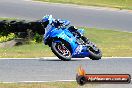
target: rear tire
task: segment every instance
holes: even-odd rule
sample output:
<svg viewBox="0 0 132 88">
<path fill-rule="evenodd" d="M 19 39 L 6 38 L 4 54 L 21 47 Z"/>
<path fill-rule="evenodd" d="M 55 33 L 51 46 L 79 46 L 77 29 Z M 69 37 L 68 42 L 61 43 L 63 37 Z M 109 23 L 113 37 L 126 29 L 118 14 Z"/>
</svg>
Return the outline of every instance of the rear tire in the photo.
<svg viewBox="0 0 132 88">
<path fill-rule="evenodd" d="M 64 61 L 70 61 L 72 56 L 71 53 L 70 48 L 68 47 L 70 47 L 68 43 L 60 41 L 61 42 L 52 41 L 51 48 L 52 52 L 60 59 Z M 59 43 L 62 43 L 63 45 L 64 48 L 65 46 L 65 50 L 62 49 L 62 51 L 61 50 L 58 50 L 60 49 L 56 47 L 59 47 Z M 66 52 L 68 56 L 62 55 L 64 54 L 60 53 L 63 52 L 63 50 L 65 55 Z M 60 51 L 61 51 L 62 52 L 58 52 Z"/>
</svg>

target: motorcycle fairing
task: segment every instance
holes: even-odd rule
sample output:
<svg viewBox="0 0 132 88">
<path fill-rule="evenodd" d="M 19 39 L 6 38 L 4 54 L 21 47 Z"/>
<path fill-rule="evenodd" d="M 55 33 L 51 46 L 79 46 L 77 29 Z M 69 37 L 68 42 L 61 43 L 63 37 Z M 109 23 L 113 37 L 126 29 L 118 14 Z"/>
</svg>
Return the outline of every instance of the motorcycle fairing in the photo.
<svg viewBox="0 0 132 88">
<path fill-rule="evenodd" d="M 84 45 L 78 45 L 78 46 L 74 52 L 72 58 L 82 58 L 90 56 L 89 55 L 88 51 L 88 47 Z"/>
<path fill-rule="evenodd" d="M 72 51 L 73 53 L 78 45 L 76 42 L 76 39 L 73 35 L 73 33 L 72 35 L 70 31 L 66 29 L 63 29 L 59 28 L 61 29 L 57 29 L 53 27 L 50 29 L 49 29 L 45 36 L 44 41 L 45 45 L 47 41 L 48 43 L 48 40 L 46 39 L 51 38 L 56 39 L 54 38 L 62 39 L 66 41 L 70 44 Z"/>
</svg>

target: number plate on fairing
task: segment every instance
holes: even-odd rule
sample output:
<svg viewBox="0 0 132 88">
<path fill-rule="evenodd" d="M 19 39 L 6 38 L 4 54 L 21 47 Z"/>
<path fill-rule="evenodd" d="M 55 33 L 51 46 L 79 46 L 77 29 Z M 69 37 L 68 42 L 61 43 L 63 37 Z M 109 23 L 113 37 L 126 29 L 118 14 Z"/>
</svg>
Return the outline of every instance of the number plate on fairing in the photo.
<svg viewBox="0 0 132 88">
<path fill-rule="evenodd" d="M 79 54 L 81 51 L 82 53 L 83 45 L 80 45 L 76 48 L 75 53 L 75 54 Z"/>
</svg>

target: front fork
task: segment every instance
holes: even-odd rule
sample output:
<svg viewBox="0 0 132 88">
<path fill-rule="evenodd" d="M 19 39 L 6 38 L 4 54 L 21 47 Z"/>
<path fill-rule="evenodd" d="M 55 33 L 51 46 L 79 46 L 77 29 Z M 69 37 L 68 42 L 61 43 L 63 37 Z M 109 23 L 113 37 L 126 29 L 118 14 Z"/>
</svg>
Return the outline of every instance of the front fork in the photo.
<svg viewBox="0 0 132 88">
<path fill-rule="evenodd" d="M 84 36 L 81 36 L 81 38 L 84 42 L 85 44 L 89 44 L 90 43 L 89 39 Z"/>
</svg>

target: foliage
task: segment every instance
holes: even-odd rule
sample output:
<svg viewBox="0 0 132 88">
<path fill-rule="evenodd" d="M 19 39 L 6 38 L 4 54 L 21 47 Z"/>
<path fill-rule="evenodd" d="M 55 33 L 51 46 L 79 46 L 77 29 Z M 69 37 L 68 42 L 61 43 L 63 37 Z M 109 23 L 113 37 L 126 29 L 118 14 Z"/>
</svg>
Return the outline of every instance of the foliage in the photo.
<svg viewBox="0 0 132 88">
<path fill-rule="evenodd" d="M 13 33 L 11 33 L 6 36 L 0 36 L 0 43 L 3 42 L 9 41 L 14 39 L 15 37 L 16 39 L 16 35 Z"/>
<path fill-rule="evenodd" d="M 33 42 L 37 42 L 38 43 L 42 42 L 43 36 L 37 33 L 36 32 L 33 38 Z"/>
</svg>

